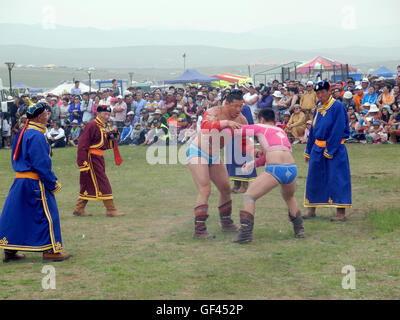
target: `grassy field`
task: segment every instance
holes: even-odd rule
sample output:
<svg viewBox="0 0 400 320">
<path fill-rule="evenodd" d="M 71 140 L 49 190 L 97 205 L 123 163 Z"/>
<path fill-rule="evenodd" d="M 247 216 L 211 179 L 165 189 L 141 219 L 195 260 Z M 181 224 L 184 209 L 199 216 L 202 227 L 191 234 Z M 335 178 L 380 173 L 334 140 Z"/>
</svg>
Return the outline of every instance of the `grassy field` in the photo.
<svg viewBox="0 0 400 320">
<path fill-rule="evenodd" d="M 294 239 L 291 225 L 287 219 L 287 210 L 277 189 L 257 202 L 257 209 L 254 242 L 241 246 L 230 242 L 233 235 L 219 232 L 216 190 L 213 186 L 210 207 L 209 230 L 218 236 L 215 240 L 201 241 L 193 239 L 193 212 L 196 190 L 187 167 L 179 164 L 150 166 L 146 161 L 146 149 L 141 147 L 121 147 L 124 164 L 116 168 L 110 151 L 106 153 L 107 171 L 112 184 L 117 208 L 128 214 L 120 218 L 107 218 L 101 202 L 89 203 L 87 212 L 93 213 L 94 217 L 82 218 L 73 216 L 72 212 L 79 190 L 78 180 L 79 174 L 75 163 L 76 149 L 56 149 L 53 159 L 53 169 L 64 187 L 57 197 L 60 213 L 64 247 L 74 255 L 69 261 L 51 264 L 56 268 L 56 290 L 43 290 L 41 284 L 44 276 L 41 272 L 44 265 L 40 253 L 27 253 L 26 261 L 0 265 L 0 299 L 400 299 L 399 237 L 400 233 L 400 150 L 399 145 L 348 145 L 352 174 L 353 208 L 348 211 L 348 222 L 336 225 L 328 220 L 334 215 L 334 209 L 318 209 L 316 219 L 305 222 L 306 239 Z M 0 150 L 0 203 L 4 203 L 14 176 L 10 163 L 10 150 Z M 302 205 L 307 168 L 302 157 L 304 146 L 294 145 L 294 155 L 299 169 L 297 200 Z M 356 290 L 342 289 L 342 267 L 352 264 L 356 271 Z M 233 195 L 234 219 L 238 223 L 238 212 L 242 204 L 242 195 Z"/>
</svg>

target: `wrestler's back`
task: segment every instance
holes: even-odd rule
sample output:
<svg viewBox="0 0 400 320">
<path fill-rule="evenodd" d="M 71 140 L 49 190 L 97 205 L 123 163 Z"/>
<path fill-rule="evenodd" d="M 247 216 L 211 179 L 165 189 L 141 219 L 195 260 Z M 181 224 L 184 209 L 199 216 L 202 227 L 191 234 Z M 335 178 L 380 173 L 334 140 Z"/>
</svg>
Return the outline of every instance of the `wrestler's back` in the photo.
<svg viewBox="0 0 400 320">
<path fill-rule="evenodd" d="M 246 125 L 242 127 L 244 133 L 248 136 L 253 132 L 255 136 L 257 136 L 259 142 L 263 150 L 267 164 L 290 164 L 294 163 L 294 159 L 291 152 L 291 145 L 287 136 L 285 132 L 281 129 L 277 127 L 263 124 L 256 124 L 254 125 Z"/>
</svg>

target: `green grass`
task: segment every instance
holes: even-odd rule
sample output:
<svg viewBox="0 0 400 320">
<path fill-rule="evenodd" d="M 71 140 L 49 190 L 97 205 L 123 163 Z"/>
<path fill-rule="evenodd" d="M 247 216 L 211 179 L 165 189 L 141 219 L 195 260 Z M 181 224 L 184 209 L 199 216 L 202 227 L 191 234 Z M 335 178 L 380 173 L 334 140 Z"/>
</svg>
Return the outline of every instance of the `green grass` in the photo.
<svg viewBox="0 0 400 320">
<path fill-rule="evenodd" d="M 193 239 L 193 212 L 196 190 L 188 168 L 183 165 L 149 165 L 146 161 L 146 149 L 141 147 L 122 147 L 121 152 L 124 162 L 121 167 L 114 166 L 112 151 L 106 152 L 107 171 L 113 188 L 117 208 L 128 214 L 120 218 L 107 218 L 101 202 L 89 202 L 87 209 L 94 217 L 80 218 L 71 215 L 79 192 L 79 172 L 76 166 L 76 149 L 55 149 L 53 160 L 53 168 L 63 187 L 57 197 L 60 213 L 64 247 L 74 255 L 69 261 L 51 264 L 56 268 L 56 290 L 45 290 L 41 288 L 43 264 L 39 253 L 27 253 L 25 262 L 0 264 L 0 299 L 398 299 L 400 294 L 398 238 L 400 234 L 400 176 L 399 163 L 400 149 L 398 145 L 348 145 L 352 174 L 353 208 L 348 211 L 348 221 L 344 224 L 333 224 L 329 220 L 335 213 L 333 209 L 318 209 L 316 219 L 305 222 L 306 239 L 293 239 L 292 228 L 287 219 L 287 209 L 277 189 L 258 201 L 253 242 L 247 245 L 237 245 L 230 242 L 233 235 L 220 233 L 217 213 L 218 195 L 214 186 L 209 203 L 208 229 L 218 237 L 212 241 L 200 241 Z M 4 202 L 15 175 L 10 165 L 10 150 L 0 150 L 0 203 Z M 307 168 L 302 157 L 304 146 L 296 145 L 294 151 L 299 173 L 296 196 L 297 201 L 302 205 Z M 357 289 L 353 290 L 342 290 L 342 267 L 352 265 L 356 268 Z M 242 205 L 242 196 L 233 194 L 234 220 L 238 222 L 238 212 Z"/>
</svg>

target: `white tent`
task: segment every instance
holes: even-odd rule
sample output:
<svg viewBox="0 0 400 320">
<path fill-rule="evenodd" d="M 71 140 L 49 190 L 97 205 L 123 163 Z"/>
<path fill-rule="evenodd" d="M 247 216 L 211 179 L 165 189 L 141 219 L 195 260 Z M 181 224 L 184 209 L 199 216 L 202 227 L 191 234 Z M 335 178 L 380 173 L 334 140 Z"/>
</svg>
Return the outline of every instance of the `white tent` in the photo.
<svg viewBox="0 0 400 320">
<path fill-rule="evenodd" d="M 72 88 L 74 87 L 74 83 L 70 83 L 66 82 L 61 84 L 55 88 L 49 91 L 49 93 L 51 93 L 55 95 L 60 95 L 66 93 L 70 93 Z M 81 82 L 80 83 L 79 88 L 80 88 L 82 93 L 87 92 L 89 92 L 89 86 L 86 85 Z"/>
</svg>

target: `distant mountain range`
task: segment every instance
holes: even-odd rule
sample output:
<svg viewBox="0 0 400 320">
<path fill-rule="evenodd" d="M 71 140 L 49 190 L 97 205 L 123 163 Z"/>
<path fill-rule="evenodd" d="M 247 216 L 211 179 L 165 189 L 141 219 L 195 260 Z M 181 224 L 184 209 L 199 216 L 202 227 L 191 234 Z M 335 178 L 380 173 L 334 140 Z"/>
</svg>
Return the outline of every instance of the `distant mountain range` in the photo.
<svg viewBox="0 0 400 320">
<path fill-rule="evenodd" d="M 246 32 L 230 32 L 190 30 L 146 29 L 124 29 L 102 30 L 94 28 L 79 28 L 57 25 L 52 29 L 43 29 L 41 25 L 7 24 L 0 24 L 0 45 L 25 45 L 52 48 L 73 48 L 147 46 L 170 46 L 203 45 L 237 49 L 254 49 L 275 48 L 295 50 L 313 50 L 323 48 L 365 47 L 386 48 L 397 46 L 400 39 L 397 26 L 365 27 L 354 30 L 345 30 L 340 27 L 332 28 L 303 23 L 298 24 L 272 25 Z"/>
<path fill-rule="evenodd" d="M 310 24 L 288 25 L 275 25 L 243 33 L 234 33 L 186 30 L 147 30 L 143 29 L 103 30 L 92 28 L 78 28 L 58 26 L 54 29 L 43 29 L 40 25 L 0 24 L 0 61 L 12 60 L 19 64 L 27 65 L 32 64 L 37 66 L 51 64 L 70 67 L 123 68 L 183 68 L 183 53 L 186 53 L 186 66 L 190 68 L 238 65 L 249 65 L 256 62 L 265 63 L 282 63 L 307 60 L 319 55 L 325 56 L 349 64 L 367 64 L 378 61 L 391 61 L 400 60 L 398 43 L 400 38 L 395 27 L 368 28 L 347 31 L 337 28 L 317 27 Z"/>
</svg>

